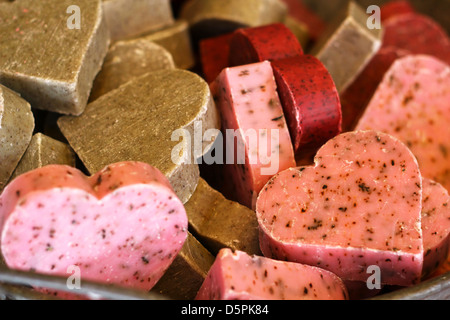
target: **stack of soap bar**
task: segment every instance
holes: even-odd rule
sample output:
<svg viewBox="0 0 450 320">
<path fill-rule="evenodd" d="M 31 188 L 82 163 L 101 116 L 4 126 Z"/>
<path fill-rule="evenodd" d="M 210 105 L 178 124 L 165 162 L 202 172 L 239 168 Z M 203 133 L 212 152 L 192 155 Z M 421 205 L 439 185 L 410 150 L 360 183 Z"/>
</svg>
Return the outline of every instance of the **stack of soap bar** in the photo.
<svg viewBox="0 0 450 320">
<path fill-rule="evenodd" d="M 251 256 L 243 252 L 224 249 L 218 255 L 208 274 L 207 278 L 198 293 L 196 300 L 344 300 L 348 299 L 348 293 L 341 279 L 329 272 L 318 268 L 294 263 L 273 260 L 257 256 Z"/>
<path fill-rule="evenodd" d="M 211 267 L 214 261 L 214 256 L 206 250 L 200 242 L 188 232 L 188 236 L 181 250 L 173 262 L 158 282 L 151 291 L 161 294 L 166 297 L 177 300 L 191 300 L 195 299 L 197 293 L 206 278 L 207 274 Z"/>
<path fill-rule="evenodd" d="M 5 187 L 17 165 L 28 147 L 30 143 L 35 125 L 34 117 L 29 103 L 23 99 L 16 93 L 1 85 L 0 86 L 0 174 L 0 191 Z"/>
<path fill-rule="evenodd" d="M 32 0 L 23 0 L 2 4 L 0 12 L 2 43 L 0 47 L 0 83 L 20 93 L 34 108 L 43 109 L 65 114 L 78 115 L 84 111 L 92 85 L 94 79 L 100 68 L 107 51 L 109 40 L 108 30 L 102 14 L 102 8 L 100 0 L 81 0 L 77 2 L 81 16 L 80 29 L 69 29 L 69 16 L 66 12 L 69 6 L 74 5 L 72 0 L 51 0 L 38 3 Z"/>
<path fill-rule="evenodd" d="M 175 69 L 152 72 L 133 80 L 88 105 L 85 112 L 79 117 L 63 117 L 58 120 L 58 124 L 72 147 L 90 172 L 94 173 L 110 163 L 125 161 L 142 161 L 155 166 L 167 176 L 180 199 L 185 203 L 195 190 L 199 177 L 199 170 L 194 158 L 203 156 L 201 152 L 207 152 L 211 142 L 194 141 L 194 127 L 199 125 L 202 138 L 207 129 L 220 129 L 219 118 L 209 87 L 206 82 L 198 76 L 188 71 Z M 197 155 L 196 146 L 202 148 Z"/>
<path fill-rule="evenodd" d="M 90 101 L 93 101 L 102 95 L 137 77 L 153 71 L 175 68 L 172 56 L 167 50 L 149 40 L 141 38 L 136 40 L 120 41 L 111 46 L 105 59 L 101 70 L 95 79 L 90 96 Z"/>
<path fill-rule="evenodd" d="M 184 20 L 177 20 L 171 25 L 166 27 L 166 28 L 149 33 L 143 36 L 144 39 L 152 41 L 160 45 L 170 52 L 177 68 L 184 69 L 190 69 L 195 66 L 195 59 L 190 36 L 188 23 Z"/>
<path fill-rule="evenodd" d="M 145 33 L 163 28 L 173 23 L 173 16 L 170 1 L 166 0 L 103 0 L 103 8 L 110 33 L 112 42 L 136 37 Z"/>
<path fill-rule="evenodd" d="M 276 259 L 297 262 L 320 267 L 333 272 L 344 280 L 362 281 L 366 282 L 369 276 L 367 272 L 370 265 L 379 267 L 382 284 L 402 285 L 406 286 L 418 283 L 421 277 L 423 262 L 423 247 L 421 226 L 422 192 L 422 179 L 416 159 L 407 147 L 398 140 L 389 135 L 374 131 L 357 131 L 339 135 L 325 144 L 317 153 L 314 166 L 289 169 L 278 174 L 268 182 L 258 197 L 256 211 L 261 230 L 260 245 L 264 255 Z"/>
<path fill-rule="evenodd" d="M 450 108 L 448 102 L 450 98 L 449 84 L 450 80 L 450 67 L 432 56 L 418 55 L 411 55 L 397 60 L 385 75 L 368 106 L 356 127 L 357 130 L 377 130 L 393 135 L 405 143 L 415 155 L 419 163 L 422 175 L 443 185 L 446 189 L 450 191 L 450 143 L 448 139 L 450 135 L 450 128 L 448 124 L 450 120 Z"/>
<path fill-rule="evenodd" d="M 229 179 L 233 182 L 239 202 L 250 208 L 254 208 L 258 194 L 270 177 L 282 170 L 295 166 L 295 159 L 290 136 L 277 92 L 272 68 L 269 61 L 225 69 L 212 85 L 212 91 L 219 107 L 222 119 L 222 129 L 225 133 L 226 169 L 229 173 Z"/>
<path fill-rule="evenodd" d="M 13 180 L 6 188 L 0 198 L 0 211 L 1 252 L 9 268 L 25 271 L 33 270 L 38 273 L 66 276 L 69 266 L 78 266 L 81 279 L 104 283 L 108 283 L 138 290 L 150 290 L 162 276 L 180 251 L 186 239 L 188 223 L 184 207 L 173 191 L 166 177 L 156 169 L 147 164 L 136 162 L 123 162 L 110 165 L 91 177 L 87 177 L 75 168 L 62 165 L 51 165 L 28 172 Z"/>
<path fill-rule="evenodd" d="M 205 180 L 200 179 L 199 183 L 195 192 L 185 206 L 189 221 L 190 228 L 197 237 L 213 254 L 217 254 L 222 248 L 230 248 L 234 250 L 240 250 L 250 254 L 260 254 L 258 234 L 259 236 L 259 230 L 255 212 L 244 206 L 232 201 L 225 199 L 223 195 L 211 188 Z"/>
<path fill-rule="evenodd" d="M 381 46 L 382 30 L 378 29 L 370 29 L 366 26 L 368 17 L 363 9 L 352 1 L 346 7 L 329 26 L 326 31 L 313 48 L 311 54 L 315 55 L 318 59 L 322 61 L 332 76 L 339 92 L 343 92 L 353 81 L 376 53 Z"/>
<path fill-rule="evenodd" d="M 49 165 L 55 164 L 66 165 L 74 167 L 76 164 L 75 155 L 68 145 L 40 133 L 38 133 L 33 136 L 30 144 L 15 170 L 11 178 L 11 180 L 29 171 Z"/>
<path fill-rule="evenodd" d="M 286 5 L 278 0 L 248 0 L 244 1 L 238 0 L 190 0 L 184 6 L 180 14 L 181 17 L 189 22 L 195 40 L 219 35 L 231 32 L 240 27 L 253 27 L 278 22 L 283 22 L 287 13 Z"/>
</svg>

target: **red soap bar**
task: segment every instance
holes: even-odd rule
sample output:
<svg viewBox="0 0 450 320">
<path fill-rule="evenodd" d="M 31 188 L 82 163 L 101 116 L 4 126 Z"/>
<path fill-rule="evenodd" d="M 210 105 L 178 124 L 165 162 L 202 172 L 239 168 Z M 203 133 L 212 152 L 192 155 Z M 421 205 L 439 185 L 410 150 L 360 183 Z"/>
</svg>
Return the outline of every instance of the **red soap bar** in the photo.
<svg viewBox="0 0 450 320">
<path fill-rule="evenodd" d="M 296 56 L 297 57 L 273 61 L 272 64 L 280 98 L 291 135 L 295 153 L 313 147 L 318 147 L 341 132 L 341 127 L 342 115 L 339 95 L 331 76 L 322 63 L 316 57 L 309 55 Z"/>
<path fill-rule="evenodd" d="M 230 44 L 230 66 L 237 66 L 260 62 L 267 60 L 269 61 L 302 55 L 303 51 L 302 47 L 295 35 L 283 24 L 277 23 L 275 24 L 252 28 L 242 28 L 235 31 Z"/>
<path fill-rule="evenodd" d="M 404 0 L 401 0 L 397 1 L 392 1 L 386 4 L 381 7 L 381 18 L 382 22 L 383 22 L 392 17 L 404 14 L 410 13 L 414 13 L 415 11 L 409 1 Z"/>
<path fill-rule="evenodd" d="M 215 80 L 222 70 L 229 66 L 229 55 L 230 41 L 233 35 L 232 32 L 228 34 L 222 35 L 217 37 L 209 38 L 200 41 L 199 46 L 200 53 L 200 57 L 202 68 L 204 78 L 209 84 Z"/>
<path fill-rule="evenodd" d="M 358 77 L 341 95 L 341 100 L 343 120 L 342 127 L 344 132 L 353 130 L 362 114 L 369 103 L 385 74 L 396 60 L 408 54 L 409 52 L 405 50 L 398 49 L 394 47 L 388 47 L 380 50 L 369 63 Z"/>
<path fill-rule="evenodd" d="M 407 50 L 414 54 L 426 54 L 434 56 L 450 65 L 450 40 L 443 28 L 433 20 L 425 16 L 414 13 L 409 13 L 393 17 L 385 21 L 384 26 L 384 32 L 383 47 L 393 46 L 399 48 Z"/>
<path fill-rule="evenodd" d="M 309 33 L 313 41 L 317 40 L 321 36 L 325 29 L 326 25 L 324 21 L 318 16 L 313 12 L 306 7 L 301 1 L 297 0 L 281 0 L 286 4 L 288 8 L 289 13 L 292 17 L 305 24 L 308 28 Z"/>
</svg>

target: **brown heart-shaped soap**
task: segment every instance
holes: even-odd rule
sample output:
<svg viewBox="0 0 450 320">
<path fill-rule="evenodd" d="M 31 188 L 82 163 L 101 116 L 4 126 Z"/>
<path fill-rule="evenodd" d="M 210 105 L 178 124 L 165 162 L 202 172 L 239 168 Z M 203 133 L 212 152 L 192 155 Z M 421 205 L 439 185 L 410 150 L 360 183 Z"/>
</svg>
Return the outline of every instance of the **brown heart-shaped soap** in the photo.
<svg viewBox="0 0 450 320">
<path fill-rule="evenodd" d="M 51 0 L 44 1 L 18 0 L 11 3 L 0 4 L 0 83 L 16 91 L 35 108 L 48 110 L 64 114 L 72 114 L 77 115 L 83 112 L 86 105 L 93 81 L 100 68 L 109 44 L 109 34 L 102 13 L 102 8 L 100 0 Z M 76 11 L 72 11 L 70 6 L 77 6 L 79 10 L 79 20 Z M 79 21 L 79 29 L 71 27 L 76 27 Z"/>
<path fill-rule="evenodd" d="M 58 120 L 58 124 L 67 140 L 91 173 L 95 173 L 110 163 L 125 161 L 136 161 L 145 162 L 156 167 L 167 176 L 179 198 L 185 203 L 196 189 L 199 177 L 199 168 L 193 159 L 184 158 L 187 154 L 201 156 L 195 153 L 194 126 L 201 126 L 201 131 L 197 130 L 202 136 L 205 131 L 212 128 L 219 129 L 219 117 L 208 84 L 196 74 L 184 70 L 176 69 L 153 72 L 135 79 L 101 97 L 89 105 L 80 117 L 63 116 Z M 208 150 L 212 142 L 197 141 L 204 153 Z M 180 129 L 190 134 L 185 138 L 175 134 Z M 186 160 L 172 159 L 173 153 L 177 153 Z"/>
</svg>

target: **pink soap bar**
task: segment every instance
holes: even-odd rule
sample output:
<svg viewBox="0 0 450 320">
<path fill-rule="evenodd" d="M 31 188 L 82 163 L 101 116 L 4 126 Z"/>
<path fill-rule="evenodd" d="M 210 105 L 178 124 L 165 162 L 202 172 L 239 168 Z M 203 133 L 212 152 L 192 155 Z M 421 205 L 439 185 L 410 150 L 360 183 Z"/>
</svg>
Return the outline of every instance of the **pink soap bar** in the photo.
<svg viewBox="0 0 450 320">
<path fill-rule="evenodd" d="M 295 166 L 295 159 L 288 129 L 276 89 L 276 86 L 270 62 L 264 62 L 225 69 L 211 86 L 213 94 L 222 117 L 222 129 L 225 133 L 225 141 L 227 156 L 226 169 L 234 185 L 239 203 L 254 209 L 257 195 L 269 179 L 278 172 Z M 228 151 L 234 151 L 232 156 Z"/>
<path fill-rule="evenodd" d="M 231 39 L 233 35 L 232 33 L 221 35 L 221 36 L 204 39 L 199 42 L 199 47 L 200 57 L 202 68 L 203 76 L 208 83 L 212 83 L 224 68 L 229 67 L 229 48 Z"/>
<path fill-rule="evenodd" d="M 423 278 L 425 278 L 434 272 L 441 265 L 447 260 L 450 244 L 450 200 L 448 191 L 441 185 L 429 179 L 423 179 L 423 197 L 422 220 L 422 227 L 424 247 L 424 255 Z"/>
<path fill-rule="evenodd" d="M 316 57 L 309 55 L 304 55 L 296 57 L 273 61 L 272 64 L 279 94 L 289 128 L 295 154 L 303 153 L 305 149 L 316 149 L 332 138 L 341 133 L 342 114 L 339 95 L 334 82 L 330 74 L 322 63 Z"/>
<path fill-rule="evenodd" d="M 379 50 L 357 78 L 341 95 L 342 114 L 343 120 L 342 128 L 344 132 L 353 130 L 357 124 L 360 117 L 361 117 L 386 73 L 396 60 L 409 54 L 409 52 L 395 47 L 387 47 Z"/>
<path fill-rule="evenodd" d="M 268 257 L 321 267 L 334 273 L 344 280 L 367 281 L 369 276 L 367 272 L 370 266 L 378 266 L 380 270 L 382 284 L 410 285 L 418 282 L 422 271 L 423 251 L 421 223 L 422 178 L 415 158 L 406 146 L 392 136 L 372 131 L 358 131 L 339 135 L 325 144 L 318 152 L 315 159 L 315 166 L 292 168 L 278 174 L 269 181 L 259 195 L 256 210 L 261 232 L 260 243 L 263 254 Z"/>
<path fill-rule="evenodd" d="M 355 130 L 378 130 L 395 136 L 405 143 L 415 155 L 419 163 L 422 175 L 443 185 L 446 189 L 450 190 L 450 128 L 450 70 L 449 66 L 431 56 L 419 55 L 413 55 L 397 60 L 387 72 L 357 126 Z"/>
<path fill-rule="evenodd" d="M 400 0 L 396 1 L 392 1 L 387 3 L 381 7 L 381 18 L 382 22 L 383 22 L 395 16 L 401 15 L 403 14 L 414 13 L 415 11 L 409 1 L 405 0 Z"/>
<path fill-rule="evenodd" d="M 135 289 L 150 290 L 164 273 L 180 251 L 187 236 L 187 217 L 183 204 L 176 196 L 165 176 L 156 169 L 144 163 L 132 162 L 124 162 L 111 165 L 93 176 L 88 178 L 75 168 L 59 165 L 48 166 L 32 171 L 20 176 L 11 182 L 0 197 L 0 216 L 3 221 L 1 229 L 1 252 L 9 268 L 68 277 L 67 271 L 70 266 L 79 267 L 81 279 L 114 284 Z"/>
<path fill-rule="evenodd" d="M 270 61 L 303 55 L 303 50 L 301 44 L 291 30 L 281 23 L 273 24 L 251 28 L 242 28 L 235 31 L 230 43 L 230 66 L 236 66 L 265 61 L 266 60 Z"/>
<path fill-rule="evenodd" d="M 341 279 L 332 273 L 319 268 L 288 262 L 279 261 L 257 256 L 250 256 L 244 252 L 227 249 L 222 249 L 219 253 L 204 282 L 197 295 L 196 300 L 347 300 L 347 291 Z"/>
<path fill-rule="evenodd" d="M 385 21 L 383 25 L 384 29 L 383 47 L 388 47 L 392 46 L 409 51 L 414 54 L 423 54 L 432 55 L 450 65 L 450 40 L 445 31 L 439 24 L 430 18 L 416 13 L 407 14 L 397 15 Z"/>
</svg>

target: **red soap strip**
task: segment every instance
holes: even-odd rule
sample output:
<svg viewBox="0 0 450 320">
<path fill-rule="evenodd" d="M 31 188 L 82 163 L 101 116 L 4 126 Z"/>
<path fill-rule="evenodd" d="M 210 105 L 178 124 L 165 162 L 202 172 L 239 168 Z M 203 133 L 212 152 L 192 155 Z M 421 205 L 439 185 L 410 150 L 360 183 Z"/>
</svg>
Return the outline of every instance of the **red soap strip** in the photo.
<svg viewBox="0 0 450 320">
<path fill-rule="evenodd" d="M 301 152 L 303 147 L 307 148 L 320 146 L 328 140 L 340 133 L 342 117 L 339 95 L 330 74 L 319 60 L 313 56 L 309 55 L 304 55 L 286 59 L 273 61 L 272 64 L 280 98 L 288 125 L 295 153 Z"/>
<path fill-rule="evenodd" d="M 434 56 L 450 65 L 450 40 L 443 28 L 433 20 L 425 16 L 414 13 L 409 13 L 393 17 L 385 21 L 384 26 L 384 32 L 383 47 L 387 47 L 392 46 L 409 51 L 414 54 L 426 54 Z"/>
<path fill-rule="evenodd" d="M 397 1 L 392 1 L 386 4 L 381 7 L 381 18 L 382 22 L 383 22 L 392 17 L 404 14 L 410 13 L 414 13 L 415 11 L 409 1 L 401 0 Z"/>
<path fill-rule="evenodd" d="M 405 50 L 398 49 L 394 47 L 388 47 L 380 50 L 369 63 L 358 77 L 341 95 L 342 113 L 343 119 L 342 128 L 344 132 L 348 131 L 352 131 L 360 117 L 369 103 L 385 74 L 396 60 L 408 54 L 409 52 Z"/>
<path fill-rule="evenodd" d="M 239 29 L 235 31 L 230 44 L 230 66 L 236 66 L 250 64 L 267 60 L 269 61 L 302 55 L 303 51 L 300 43 L 291 30 L 287 28 L 284 24 L 277 23 L 260 27 Z"/>
<path fill-rule="evenodd" d="M 202 68 L 204 78 L 209 84 L 215 80 L 222 70 L 229 66 L 229 58 L 230 42 L 233 35 L 232 32 L 228 34 L 222 35 L 217 37 L 209 38 L 200 41 L 199 45 L 200 57 Z"/>
<path fill-rule="evenodd" d="M 113 284 L 146 291 L 150 290 L 165 272 L 180 251 L 187 236 L 187 216 L 183 205 L 173 191 L 166 177 L 156 169 L 144 163 L 132 162 L 124 162 L 111 165 L 91 177 L 86 177 L 78 170 L 72 167 L 57 165 L 49 166 L 32 171 L 20 176 L 11 182 L 0 197 L 1 237 L 1 252 L 9 268 L 28 271 L 33 270 L 39 273 L 66 276 L 70 266 L 78 266 L 81 279 Z"/>
<path fill-rule="evenodd" d="M 318 39 L 322 34 L 325 30 L 326 26 L 325 22 L 318 16 L 313 12 L 306 7 L 300 0 L 282 0 L 287 5 L 289 13 L 292 17 L 305 24 L 308 28 L 309 33 L 311 37 L 314 41 Z"/>
</svg>

